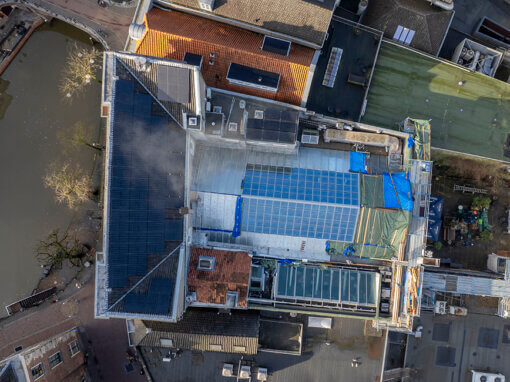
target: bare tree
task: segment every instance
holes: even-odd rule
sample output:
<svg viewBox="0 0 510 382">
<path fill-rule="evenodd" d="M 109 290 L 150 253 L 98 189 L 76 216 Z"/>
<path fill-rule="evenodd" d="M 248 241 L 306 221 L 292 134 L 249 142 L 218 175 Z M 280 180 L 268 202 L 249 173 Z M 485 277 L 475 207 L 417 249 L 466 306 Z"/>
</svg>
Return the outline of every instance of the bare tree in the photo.
<svg viewBox="0 0 510 382">
<path fill-rule="evenodd" d="M 85 247 L 75 238 L 77 237 L 70 238 L 66 231 L 62 236 L 57 228 L 50 233 L 46 239 L 42 240 L 37 244 L 36 251 L 36 256 L 41 265 L 61 268 L 63 261 L 69 259 L 72 264 L 78 267 L 85 252 Z"/>
<path fill-rule="evenodd" d="M 93 129 L 84 125 L 82 122 L 78 122 L 73 125 L 73 127 L 68 129 L 66 128 L 59 130 L 57 134 L 60 141 L 65 145 L 64 149 L 66 149 L 66 146 L 71 146 L 75 148 L 79 146 L 83 145 L 96 150 L 102 151 L 101 145 L 93 143 L 92 137 Z"/>
<path fill-rule="evenodd" d="M 75 208 L 81 203 L 89 199 L 92 191 L 92 183 L 90 177 L 86 175 L 80 167 L 72 168 L 68 162 L 60 168 L 56 165 L 50 166 L 50 169 L 44 178 L 45 185 L 55 191 L 56 199 L 59 203 L 65 203 L 71 208 Z"/>
<path fill-rule="evenodd" d="M 90 83 L 93 80 L 101 82 L 96 76 L 101 67 L 101 52 L 94 47 L 88 48 L 81 48 L 75 43 L 72 47 L 68 55 L 63 72 L 59 89 L 63 96 L 70 101 L 72 100 L 73 96 L 79 95 Z"/>
</svg>

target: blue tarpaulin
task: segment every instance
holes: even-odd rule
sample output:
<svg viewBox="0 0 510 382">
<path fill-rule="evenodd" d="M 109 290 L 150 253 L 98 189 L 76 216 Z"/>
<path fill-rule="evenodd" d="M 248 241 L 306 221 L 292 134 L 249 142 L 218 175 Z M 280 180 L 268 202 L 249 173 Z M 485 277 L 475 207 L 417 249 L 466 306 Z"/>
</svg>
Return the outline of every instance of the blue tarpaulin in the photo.
<svg viewBox="0 0 510 382">
<path fill-rule="evenodd" d="M 238 196 L 236 203 L 235 217 L 235 221 L 232 233 L 232 237 L 236 237 L 240 236 L 241 228 L 242 205 L 243 202 L 242 197 Z"/>
<path fill-rule="evenodd" d="M 367 173 L 366 154 L 367 153 L 355 152 L 350 152 L 350 171 L 355 172 Z"/>
<path fill-rule="evenodd" d="M 411 187 L 408 173 L 402 172 L 404 173 L 384 173 L 383 177 L 384 189 L 384 208 L 402 209 L 412 212 L 413 206 Z"/>
<path fill-rule="evenodd" d="M 430 196 L 429 205 L 429 218 L 427 238 L 433 241 L 438 241 L 440 237 L 441 226 L 442 222 L 442 214 L 444 202 L 444 198 L 437 196 Z"/>
</svg>

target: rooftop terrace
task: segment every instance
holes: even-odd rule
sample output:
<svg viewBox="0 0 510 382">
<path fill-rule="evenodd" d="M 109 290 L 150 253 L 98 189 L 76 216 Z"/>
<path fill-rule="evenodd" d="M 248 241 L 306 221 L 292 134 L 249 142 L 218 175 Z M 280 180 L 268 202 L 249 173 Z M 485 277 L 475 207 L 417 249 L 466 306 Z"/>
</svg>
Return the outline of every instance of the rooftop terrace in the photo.
<svg viewBox="0 0 510 382">
<path fill-rule="evenodd" d="M 510 85 L 479 73 L 472 73 L 458 67 L 385 41 L 380 51 L 367 101 L 366 113 L 362 118 L 362 122 L 397 130 L 398 124 L 408 117 L 430 119 L 432 127 L 432 147 L 454 151 L 509 162 L 510 158 L 510 109 L 508 105 L 510 97 Z"/>
</svg>

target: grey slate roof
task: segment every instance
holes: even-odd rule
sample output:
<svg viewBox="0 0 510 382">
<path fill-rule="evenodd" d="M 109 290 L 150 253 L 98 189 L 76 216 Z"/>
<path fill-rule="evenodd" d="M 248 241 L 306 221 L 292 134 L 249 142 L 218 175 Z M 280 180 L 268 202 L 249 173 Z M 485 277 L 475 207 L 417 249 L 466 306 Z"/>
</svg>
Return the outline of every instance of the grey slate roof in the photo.
<svg viewBox="0 0 510 382">
<path fill-rule="evenodd" d="M 141 85 L 155 98 L 159 101 L 170 115 L 179 125 L 183 126 L 183 113 L 187 113 L 190 116 L 195 116 L 197 112 L 195 84 L 195 80 L 192 67 L 179 63 L 175 63 L 169 60 L 163 60 L 146 56 L 139 56 L 134 54 L 124 55 L 117 55 L 119 60 L 130 73 L 134 75 Z"/>
<path fill-rule="evenodd" d="M 335 0 L 281 0 L 277 1 L 271 0 L 216 0 L 213 11 L 206 13 L 241 22 L 293 37 L 321 46 L 326 35 L 335 5 Z M 159 0 L 160 3 L 175 4 L 200 11 L 198 0 Z"/>
<path fill-rule="evenodd" d="M 384 32 L 384 37 L 392 39 L 399 25 L 410 29 L 416 31 L 410 46 L 433 55 L 437 55 L 444 37 L 446 34 L 452 13 L 451 11 L 446 11 L 434 6 L 423 0 L 370 0 L 367 11 L 362 20 L 363 24 Z"/>
<path fill-rule="evenodd" d="M 222 345 L 222 352 L 235 353 L 256 354 L 258 348 L 259 326 L 259 313 L 252 311 L 233 311 L 229 314 L 218 314 L 218 310 L 200 309 L 189 308 L 181 320 L 176 323 L 168 323 L 156 321 L 135 321 L 135 345 L 142 346 L 162 347 L 160 340 L 163 338 L 173 340 L 173 347 L 193 350 L 212 351 L 210 345 Z M 234 346 L 244 347 L 244 350 L 234 349 Z"/>
</svg>

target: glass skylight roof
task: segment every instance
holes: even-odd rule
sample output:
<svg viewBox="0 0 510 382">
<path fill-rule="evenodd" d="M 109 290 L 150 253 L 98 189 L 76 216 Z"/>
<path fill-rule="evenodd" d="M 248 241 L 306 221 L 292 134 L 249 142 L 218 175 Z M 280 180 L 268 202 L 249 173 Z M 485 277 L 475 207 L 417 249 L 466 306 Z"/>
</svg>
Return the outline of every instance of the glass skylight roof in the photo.
<svg viewBox="0 0 510 382">
<path fill-rule="evenodd" d="M 372 306 L 376 305 L 377 283 L 376 272 L 363 271 L 352 269 L 333 268 L 323 269 L 317 266 L 306 266 L 302 265 L 298 266 L 278 264 L 278 271 L 276 283 L 276 297 L 286 299 L 309 300 L 318 300 L 336 303 Z"/>
<path fill-rule="evenodd" d="M 352 242 L 358 213 L 358 208 L 344 206 L 334 206 L 278 200 L 261 199 L 244 197 L 243 202 L 242 231 L 302 237 Z"/>
<path fill-rule="evenodd" d="M 357 174 L 309 169 L 248 164 L 243 184 L 242 231 L 329 240 L 352 242 L 356 225 L 359 208 L 359 178 Z"/>
<path fill-rule="evenodd" d="M 252 165 L 248 164 L 243 186 L 243 194 L 248 195 L 284 199 L 319 202 L 325 203 L 351 205 L 355 206 L 359 205 L 359 181 L 358 174 L 297 168 L 280 167 L 257 165 Z"/>
</svg>

